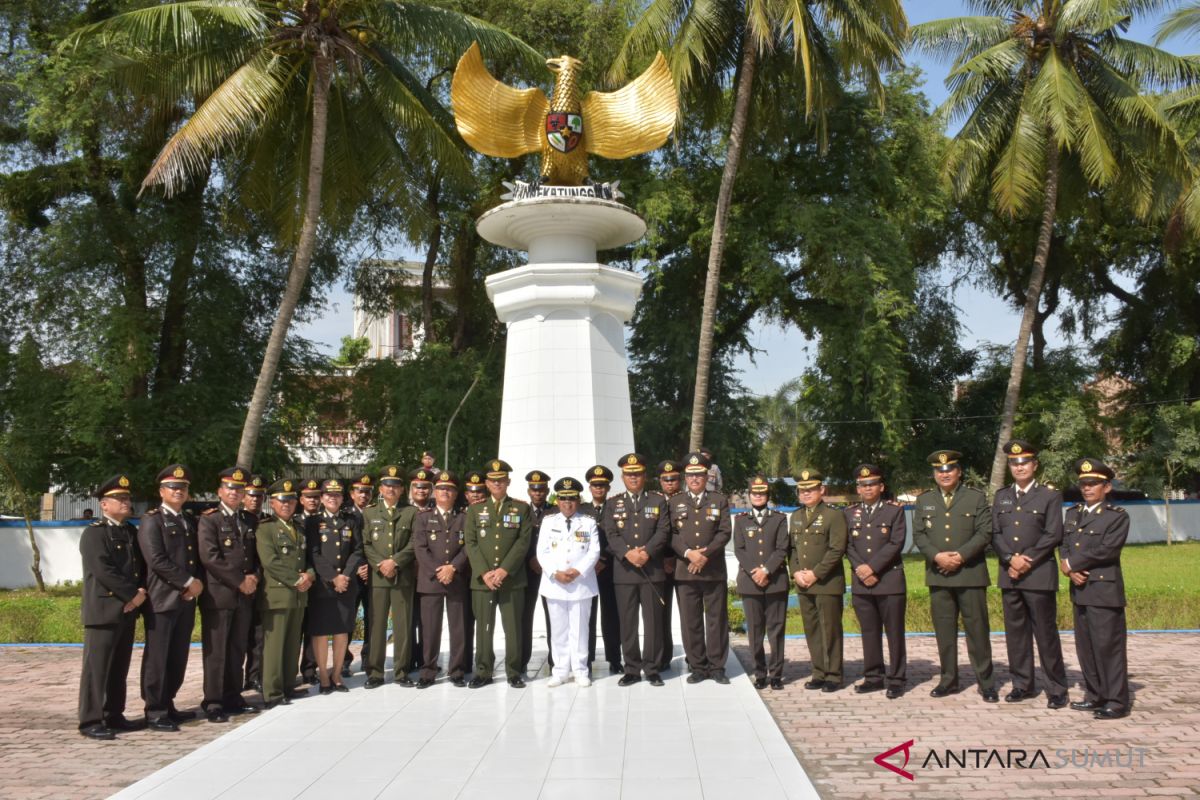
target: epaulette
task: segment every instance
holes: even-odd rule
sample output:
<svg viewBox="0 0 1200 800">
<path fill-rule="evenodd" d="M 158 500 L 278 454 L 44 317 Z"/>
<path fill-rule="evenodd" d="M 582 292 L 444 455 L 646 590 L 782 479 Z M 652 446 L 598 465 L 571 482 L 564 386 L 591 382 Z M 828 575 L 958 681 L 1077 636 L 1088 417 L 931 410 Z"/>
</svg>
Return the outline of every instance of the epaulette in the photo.
<svg viewBox="0 0 1200 800">
<path fill-rule="evenodd" d="M 161 513 L 161 507 L 155 507 L 157 508 L 147 510 L 144 514 L 144 516 L 152 516 L 157 515 Z"/>
<path fill-rule="evenodd" d="M 417 509 L 421 513 L 429 513 L 433 512 L 436 508 L 436 506 L 432 507 L 424 508 Z"/>
<path fill-rule="evenodd" d="M 272 522 L 276 519 L 274 515 L 270 514 L 264 514 L 259 520 L 260 523 Z"/>
<path fill-rule="evenodd" d="M 211 507 L 202 512 L 202 516 L 206 516 L 218 511 L 218 507 Z"/>
<path fill-rule="evenodd" d="M 89 523 L 88 527 L 97 526 L 108 526 L 108 520 L 102 516 L 101 518 L 95 519 Z"/>
<path fill-rule="evenodd" d="M 1106 508 L 1116 512 L 1127 513 L 1123 507 L 1117 506 L 1110 504 L 1106 504 Z"/>
</svg>

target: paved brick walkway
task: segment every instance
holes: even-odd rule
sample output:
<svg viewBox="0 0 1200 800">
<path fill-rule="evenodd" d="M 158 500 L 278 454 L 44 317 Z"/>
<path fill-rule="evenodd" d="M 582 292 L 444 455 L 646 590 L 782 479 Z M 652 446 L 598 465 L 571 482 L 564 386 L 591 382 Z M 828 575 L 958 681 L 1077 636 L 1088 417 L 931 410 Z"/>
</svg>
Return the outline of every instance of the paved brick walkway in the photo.
<svg viewBox="0 0 1200 800">
<path fill-rule="evenodd" d="M 894 797 L 899 796 L 986 798 L 1111 797 L 1200 797 L 1200 685 L 1194 677 L 1200 658 L 1200 634 L 1142 634 L 1129 637 L 1130 680 L 1135 697 L 1133 715 L 1120 721 L 1099 721 L 1077 710 L 1046 710 L 1044 694 L 1019 704 L 985 704 L 977 694 L 963 641 L 960 637 L 961 678 L 968 687 L 960 694 L 937 701 L 928 695 L 936 684 L 937 654 L 933 637 L 908 638 L 909 693 L 891 702 L 878 693 L 857 696 L 849 686 L 834 694 L 808 691 L 801 686 L 811 673 L 804 639 L 788 639 L 785 691 L 761 693 L 819 793 L 826 798 Z M 932 749 L 945 764 L 948 747 L 959 758 L 963 749 L 984 749 L 979 760 L 986 764 L 994 747 L 1005 758 L 1010 749 L 1024 749 L 1031 760 L 1040 747 L 1047 763 L 1031 769 L 1001 768 L 995 759 L 985 768 L 974 768 L 976 754 L 967 752 L 967 768 L 939 768 L 928 756 Z M 908 766 L 913 782 L 874 764 L 874 756 L 913 739 Z M 1082 699 L 1081 679 L 1072 635 L 1062 636 L 1072 699 Z M 861 639 L 847 636 L 845 648 L 847 684 L 861 679 Z M 1001 696 L 1009 690 L 1003 636 L 991 639 Z M 745 664 L 748 653 L 744 638 L 737 638 L 734 650 Z M 887 759 L 898 767 L 904 763 L 902 751 Z M 1107 764 L 1088 757 L 1087 750 L 1110 759 Z"/>
<path fill-rule="evenodd" d="M 179 733 L 135 732 L 121 735 L 113 742 L 94 742 L 77 734 L 77 704 L 82 648 L 28 648 L 0 647 L 0 799 L 9 800 L 104 798 L 189 753 L 239 724 L 245 717 L 236 718 L 229 724 L 211 724 L 204 720 L 185 723 Z M 200 650 L 193 647 L 185 683 L 176 702 L 180 709 L 197 709 L 202 696 Z M 134 718 L 143 716 L 137 686 L 142 649 L 135 648 L 130 672 L 128 716 Z M 259 700 L 254 693 L 246 697 Z"/>
</svg>

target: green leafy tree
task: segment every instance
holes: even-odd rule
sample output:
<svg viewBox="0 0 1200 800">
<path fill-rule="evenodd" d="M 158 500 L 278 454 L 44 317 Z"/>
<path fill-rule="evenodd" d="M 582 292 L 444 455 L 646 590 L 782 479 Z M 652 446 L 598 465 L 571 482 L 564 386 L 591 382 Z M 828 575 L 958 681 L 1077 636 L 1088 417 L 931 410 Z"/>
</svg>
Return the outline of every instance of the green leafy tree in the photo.
<svg viewBox="0 0 1200 800">
<path fill-rule="evenodd" d="M 245 165 L 234 173 L 295 241 L 295 252 L 247 412 L 237 456 L 238 463 L 252 463 L 290 324 L 306 283 L 322 218 L 333 227 L 353 217 L 368 185 L 403 188 L 405 157 L 394 134 L 397 128 L 424 142 L 446 170 L 465 170 L 466 163 L 451 134 L 448 115 L 415 74 L 413 63 L 420 53 L 460 53 L 476 39 L 486 51 L 533 57 L 537 55 L 511 36 L 479 20 L 426 5 L 362 0 L 296 0 L 274 4 L 249 0 L 218 0 L 211 2 L 178 2 L 128 12 L 81 30 L 76 41 L 93 40 L 129 60 L 125 79 L 143 84 L 154 98 L 195 97 L 195 109 L 157 156 L 142 186 L 162 186 L 168 196 L 184 190 L 216 153 L 237 147 Z M 324 181 L 327 162 L 336 180 Z"/>
<path fill-rule="evenodd" d="M 1030 336 L 1040 302 L 1061 190 L 1081 192 L 1091 188 L 1124 193 L 1138 213 L 1146 217 L 1165 210 L 1154 176 L 1146 174 L 1142 157 L 1153 149 L 1163 160 L 1171 176 L 1190 174 L 1183 141 L 1159 104 L 1145 92 L 1177 87 L 1195 80 L 1196 67 L 1188 60 L 1122 37 L 1135 16 L 1159 4 L 1126 0 L 972 0 L 982 16 L 943 19 L 915 26 L 910 33 L 916 46 L 934 54 L 954 58 L 947 82 L 951 93 L 943 108 L 949 118 L 963 123 L 949 150 L 944 174 L 960 198 L 982 181 L 988 180 L 996 209 L 1013 217 L 1041 209 L 1036 242 L 992 463 L 990 486 L 1000 488 L 1004 478 L 1003 444 L 1012 435 Z"/>
<path fill-rule="evenodd" d="M 709 404 L 718 298 L 735 182 L 740 170 L 755 93 L 764 89 L 755 82 L 766 54 L 789 54 L 794 67 L 789 76 L 794 93 L 802 97 L 805 119 L 815 124 L 820 142 L 824 145 L 828 110 L 837 102 L 842 81 L 859 80 L 873 93 L 882 94 L 881 70 L 897 65 L 908 22 L 897 0 L 652 0 L 631 30 L 612 72 L 619 79 L 630 73 L 635 62 L 661 49 L 668 50 L 673 77 L 681 94 L 700 109 L 722 107 L 727 85 L 733 85 L 732 111 L 708 249 L 689 438 L 690 450 L 705 444 L 705 425 Z"/>
</svg>

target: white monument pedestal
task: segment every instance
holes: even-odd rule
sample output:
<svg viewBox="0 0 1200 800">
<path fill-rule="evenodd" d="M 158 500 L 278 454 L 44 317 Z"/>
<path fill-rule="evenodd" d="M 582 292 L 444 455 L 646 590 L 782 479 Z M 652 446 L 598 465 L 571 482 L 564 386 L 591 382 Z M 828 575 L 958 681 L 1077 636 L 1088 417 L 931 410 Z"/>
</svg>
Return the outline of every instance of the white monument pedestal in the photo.
<svg viewBox="0 0 1200 800">
<path fill-rule="evenodd" d="M 488 277 L 485 286 L 500 318 L 508 327 L 502 410 L 498 455 L 513 466 L 511 495 L 525 497 L 525 473 L 534 469 L 546 471 L 554 481 L 567 475 L 586 482 L 585 469 L 596 463 L 614 468 L 620 456 L 634 449 L 624 327 L 632 316 L 642 288 L 641 276 L 598 263 L 597 251 L 631 244 L 645 234 L 645 222 L 622 204 L 608 200 L 574 197 L 539 197 L 508 202 L 482 215 L 476 223 L 481 236 L 492 243 L 529 252 L 529 264 Z"/>
</svg>

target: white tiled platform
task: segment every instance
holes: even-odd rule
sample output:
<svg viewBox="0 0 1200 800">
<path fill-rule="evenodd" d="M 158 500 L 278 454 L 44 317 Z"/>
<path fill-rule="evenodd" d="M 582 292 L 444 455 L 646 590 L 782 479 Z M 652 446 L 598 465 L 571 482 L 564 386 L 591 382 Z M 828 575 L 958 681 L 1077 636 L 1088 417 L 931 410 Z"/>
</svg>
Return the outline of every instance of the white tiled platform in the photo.
<svg viewBox="0 0 1200 800">
<path fill-rule="evenodd" d="M 388 685 L 372 691 L 362 689 L 362 674 L 347 682 L 352 692 L 311 697 L 268 711 L 113 796 L 122 800 L 136 798 L 281 800 L 285 798 L 420 798 L 485 798 L 495 800 L 650 798 L 654 800 L 814 798 L 818 795 L 735 657 L 728 658 L 729 687 L 708 681 L 688 686 L 678 646 L 673 668 L 660 689 L 643 682 L 624 689 L 602 666 L 592 687 L 583 690 L 572 683 L 550 690 L 544 672 L 519 691 L 501 681 L 478 690 L 452 687 L 443 677 L 433 688 L 419 690 Z"/>
</svg>

